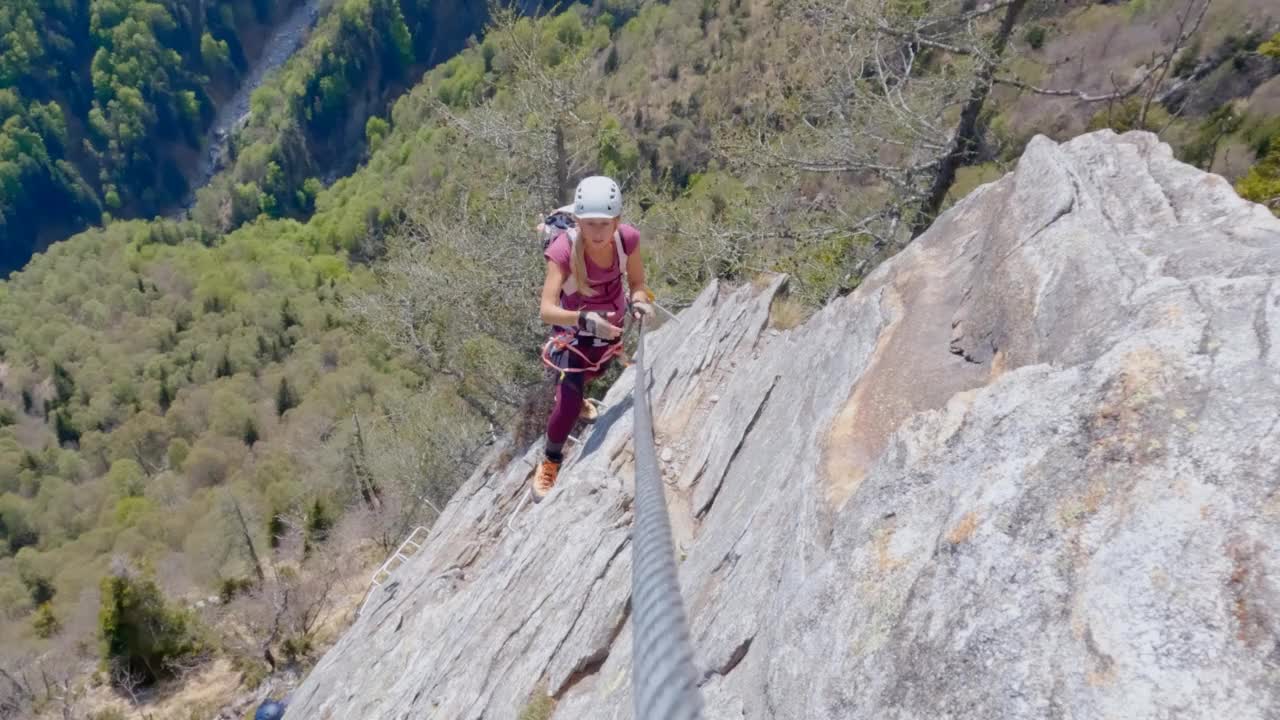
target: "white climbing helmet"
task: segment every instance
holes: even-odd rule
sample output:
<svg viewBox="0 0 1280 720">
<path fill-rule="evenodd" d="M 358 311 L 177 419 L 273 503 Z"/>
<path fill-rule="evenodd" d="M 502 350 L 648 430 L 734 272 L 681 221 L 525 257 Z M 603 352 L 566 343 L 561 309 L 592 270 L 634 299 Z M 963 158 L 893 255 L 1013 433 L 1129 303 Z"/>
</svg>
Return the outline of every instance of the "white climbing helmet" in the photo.
<svg viewBox="0 0 1280 720">
<path fill-rule="evenodd" d="M 584 179 L 577 185 L 573 213 L 579 219 L 599 218 L 612 219 L 620 216 L 622 207 L 622 194 L 616 182 L 609 177 L 601 176 L 592 176 Z"/>
</svg>

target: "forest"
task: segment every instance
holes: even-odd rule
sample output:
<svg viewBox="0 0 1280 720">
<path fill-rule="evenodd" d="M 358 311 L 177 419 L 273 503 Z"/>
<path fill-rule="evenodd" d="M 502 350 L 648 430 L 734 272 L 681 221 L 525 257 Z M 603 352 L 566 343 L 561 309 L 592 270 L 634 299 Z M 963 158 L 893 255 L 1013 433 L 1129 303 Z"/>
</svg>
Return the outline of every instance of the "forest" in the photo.
<svg viewBox="0 0 1280 720">
<path fill-rule="evenodd" d="M 204 129 L 212 121 L 214 97 L 248 67 L 244 37 L 267 24 L 283 9 L 270 0 L 243 0 L 197 3 L 132 0 L 17 0 L 0 7 L 0 34 L 6 41 L 0 57 L 0 102 L 5 120 L 0 135 L 0 237 L 6 269 L 19 267 L 40 237 L 62 236 L 111 214 L 152 212 L 183 191 L 185 181 L 172 147 L 197 147 Z"/>
<path fill-rule="evenodd" d="M 250 73 L 253 60 L 263 53 L 270 28 L 305 0 L 17 0 L 0 7 L 0 119 L 0 272 L 20 268 L 33 253 L 92 224 L 173 213 L 190 194 L 201 154 L 210 152 L 207 134 L 218 111 Z M 354 122 L 362 132 L 365 116 L 379 110 L 439 54 L 451 54 L 484 25 L 485 5 L 462 2 L 403 2 L 399 0 L 312 0 L 324 16 L 301 54 L 272 78 L 272 91 L 262 94 L 249 132 L 241 135 L 245 160 L 233 177 L 248 177 L 266 192 L 252 195 L 253 210 L 279 214 L 304 211 L 310 203 L 297 198 L 319 163 L 339 164 L 325 154 L 349 139 L 332 132 Z M 357 108 L 349 101 L 360 91 L 369 95 Z M 296 189 L 285 192 L 280 183 L 296 176 Z M 289 103 L 274 104 L 281 94 L 291 95 Z"/>
</svg>

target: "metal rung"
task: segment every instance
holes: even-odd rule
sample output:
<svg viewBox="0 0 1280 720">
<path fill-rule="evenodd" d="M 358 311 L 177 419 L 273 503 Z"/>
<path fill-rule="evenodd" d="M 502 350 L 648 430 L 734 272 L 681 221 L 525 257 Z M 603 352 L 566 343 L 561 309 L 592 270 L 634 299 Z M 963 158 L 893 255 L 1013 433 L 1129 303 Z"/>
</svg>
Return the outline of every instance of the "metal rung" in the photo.
<svg viewBox="0 0 1280 720">
<path fill-rule="evenodd" d="M 424 526 L 416 526 L 391 556 L 371 576 L 371 587 L 365 600 L 356 616 L 362 616 L 368 604 L 373 598 L 375 589 L 381 586 L 384 580 L 379 580 L 379 576 L 386 575 L 386 579 L 390 579 L 394 571 L 406 563 L 412 556 L 404 553 L 405 547 L 411 545 L 421 551 L 422 545 L 413 541 L 420 531 L 426 533 L 430 530 Z M 400 562 L 392 566 L 398 559 Z"/>
<path fill-rule="evenodd" d="M 526 489 L 522 497 L 514 511 L 510 515 L 507 524 L 508 530 L 515 531 L 514 521 L 520 511 L 531 497 L 532 491 L 531 489 Z"/>
</svg>

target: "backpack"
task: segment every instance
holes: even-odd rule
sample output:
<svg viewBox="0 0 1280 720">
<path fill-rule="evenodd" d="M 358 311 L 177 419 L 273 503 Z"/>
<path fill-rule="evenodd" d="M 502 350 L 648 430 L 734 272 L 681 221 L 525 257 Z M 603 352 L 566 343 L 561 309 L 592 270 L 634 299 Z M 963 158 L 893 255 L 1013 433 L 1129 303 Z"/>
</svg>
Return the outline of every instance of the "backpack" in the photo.
<svg viewBox="0 0 1280 720">
<path fill-rule="evenodd" d="M 544 252 L 551 242 L 562 233 L 566 233 L 570 236 L 571 247 L 577 243 L 579 236 L 576 222 L 572 215 L 572 205 L 566 205 L 552 212 L 537 228 L 541 238 L 542 248 Z M 620 264 L 621 275 L 625 278 L 628 257 L 623 244 L 620 230 L 614 233 L 614 241 Z M 578 289 L 574 278 L 571 273 L 562 286 L 562 296 L 576 293 Z M 624 279 L 623 288 L 627 287 Z"/>
<path fill-rule="evenodd" d="M 552 241 L 561 233 L 576 228 L 576 222 L 572 215 L 572 205 L 566 205 L 556 210 L 546 217 L 537 227 L 544 253 Z"/>
</svg>

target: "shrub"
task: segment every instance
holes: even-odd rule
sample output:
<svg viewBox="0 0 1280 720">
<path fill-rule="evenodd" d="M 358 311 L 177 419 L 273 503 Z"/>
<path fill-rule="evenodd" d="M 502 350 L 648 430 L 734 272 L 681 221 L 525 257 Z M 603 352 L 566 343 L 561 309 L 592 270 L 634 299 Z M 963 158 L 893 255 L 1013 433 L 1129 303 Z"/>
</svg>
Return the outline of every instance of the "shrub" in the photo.
<svg viewBox="0 0 1280 720">
<path fill-rule="evenodd" d="M 61 624 L 54 613 L 50 603 L 45 603 L 40 605 L 33 620 L 33 627 L 37 636 L 43 639 L 48 639 L 59 633 L 61 629 Z"/>
<path fill-rule="evenodd" d="M 1024 34 L 1024 39 L 1031 48 L 1038 50 L 1042 48 L 1046 38 L 1046 30 L 1043 26 L 1036 24 L 1028 27 Z"/>
<path fill-rule="evenodd" d="M 100 649 L 103 661 L 107 663 L 118 662 L 132 676 L 140 679 L 145 685 L 171 675 L 174 662 L 195 656 L 200 652 L 201 646 L 193 631 L 193 621 L 186 611 L 169 607 L 157 585 L 152 579 L 133 577 L 125 573 L 116 573 L 102 580 L 99 618 Z"/>
</svg>

